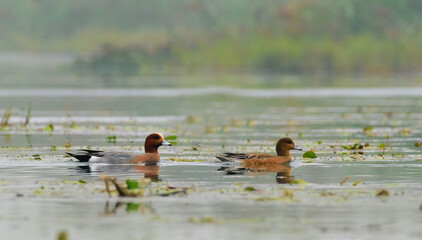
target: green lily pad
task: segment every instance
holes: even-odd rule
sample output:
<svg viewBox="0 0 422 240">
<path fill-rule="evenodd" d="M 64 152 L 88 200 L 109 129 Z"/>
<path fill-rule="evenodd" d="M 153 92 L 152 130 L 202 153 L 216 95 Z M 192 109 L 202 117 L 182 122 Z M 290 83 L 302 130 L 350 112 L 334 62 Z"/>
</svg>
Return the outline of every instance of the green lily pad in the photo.
<svg viewBox="0 0 422 240">
<path fill-rule="evenodd" d="M 316 154 L 314 154 L 316 153 L 312 151 L 308 151 L 303 154 L 303 158 L 317 158 Z"/>
<path fill-rule="evenodd" d="M 116 143 L 116 136 L 107 136 L 106 138 L 106 142 L 109 143 Z"/>
<path fill-rule="evenodd" d="M 168 140 L 177 140 L 178 137 L 175 135 L 170 135 L 172 136 L 168 136 L 165 138 L 168 142 Z"/>
<path fill-rule="evenodd" d="M 256 188 L 249 186 L 247 187 L 246 188 L 245 186 L 244 191 L 256 191 Z"/>
</svg>

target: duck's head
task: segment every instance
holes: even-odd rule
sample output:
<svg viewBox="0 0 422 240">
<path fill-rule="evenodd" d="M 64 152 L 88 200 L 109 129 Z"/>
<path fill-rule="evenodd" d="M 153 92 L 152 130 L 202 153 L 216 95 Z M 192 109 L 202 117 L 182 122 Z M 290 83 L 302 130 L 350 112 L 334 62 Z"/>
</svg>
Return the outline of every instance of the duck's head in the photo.
<svg viewBox="0 0 422 240">
<path fill-rule="evenodd" d="M 168 146 L 173 146 L 165 140 L 164 136 L 160 133 L 153 133 L 146 137 L 144 146 L 145 148 L 145 152 L 148 153 L 157 153 L 158 151 L 158 147 L 163 146 L 161 145 Z"/>
<path fill-rule="evenodd" d="M 290 138 L 286 137 L 286 138 L 280 138 L 276 145 L 276 151 L 278 156 L 288 156 L 290 155 L 289 151 L 292 150 L 303 150 L 301 149 L 295 145 L 294 141 Z"/>
</svg>

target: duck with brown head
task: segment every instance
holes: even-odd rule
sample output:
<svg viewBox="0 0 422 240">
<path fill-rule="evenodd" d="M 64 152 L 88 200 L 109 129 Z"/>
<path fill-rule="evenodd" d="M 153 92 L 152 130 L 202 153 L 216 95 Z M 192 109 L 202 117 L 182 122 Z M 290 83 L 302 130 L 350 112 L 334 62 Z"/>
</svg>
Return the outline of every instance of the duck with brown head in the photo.
<svg viewBox="0 0 422 240">
<path fill-rule="evenodd" d="M 99 163 L 120 164 L 140 163 L 151 164 L 156 164 L 160 159 L 158 152 L 158 148 L 161 146 L 171 146 L 171 144 L 166 141 L 164 137 L 161 133 L 152 133 L 146 138 L 144 146 L 145 148 L 145 153 L 141 155 L 125 152 L 108 151 L 94 150 L 82 149 L 76 153 L 71 153 L 67 152 L 67 154 L 77 159 L 81 162 Z"/>
<path fill-rule="evenodd" d="M 276 145 L 276 149 L 277 155 L 273 155 L 260 153 L 221 153 L 215 157 L 224 162 L 242 162 L 243 167 L 257 167 L 258 165 L 277 164 L 281 164 L 289 162 L 293 159 L 290 154 L 290 150 L 302 150 L 295 145 L 294 141 L 289 137 L 279 139 Z"/>
</svg>

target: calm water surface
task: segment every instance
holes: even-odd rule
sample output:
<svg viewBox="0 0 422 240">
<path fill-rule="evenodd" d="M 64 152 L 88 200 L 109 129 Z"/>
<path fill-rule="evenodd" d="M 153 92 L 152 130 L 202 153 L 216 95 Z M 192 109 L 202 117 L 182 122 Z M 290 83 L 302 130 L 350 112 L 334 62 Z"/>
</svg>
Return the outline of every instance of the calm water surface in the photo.
<svg viewBox="0 0 422 240">
<path fill-rule="evenodd" d="M 422 141 L 422 89 L 323 89 L 287 91 L 205 88 L 199 89 L 104 90 L 51 89 L 47 90 L 0 90 L 0 109 L 4 112 L 11 108 L 10 125 L 3 127 L 0 137 L 0 210 L 0 230 L 4 239 L 55 239 L 58 232 L 66 231 L 71 239 L 254 239 L 260 238 L 321 239 L 419 239 L 422 234 L 420 226 L 422 213 L 419 207 L 422 202 L 422 153 L 413 143 Z M 162 160 L 158 166 L 119 165 L 115 166 L 78 163 L 65 156 L 65 151 L 86 148 L 142 152 L 144 139 L 149 133 L 158 131 L 168 135 L 178 135 L 177 146 L 160 148 Z M 290 136 L 305 150 L 313 149 L 319 157 L 311 160 L 302 158 L 303 152 L 292 152 L 295 159 L 286 169 L 231 175 L 227 175 L 227 170 L 238 166 L 218 162 L 212 155 L 222 152 L 274 152 L 274 143 L 283 136 Z M 193 187 L 194 191 L 184 196 L 156 197 L 150 196 L 134 199 L 110 198 L 103 190 L 105 185 L 97 178 L 103 174 L 114 176 L 123 181 L 127 179 L 152 178 L 175 187 Z M 286 188 L 294 193 L 293 201 L 279 200 Z M 29 126 L 22 127 L 29 105 L 32 111 Z M 307 181 L 306 185 L 286 184 L 285 178 Z M 345 149 L 359 142 L 365 148 L 355 151 Z M 390 196 L 378 197 L 374 196 L 382 189 L 386 189 Z M 242 191 L 248 185 L 260 190 L 252 192 Z M 347 176 L 351 177 L 343 186 L 338 183 Z M 363 132 L 366 126 L 372 126 L 372 131 Z M 110 136 L 116 136 L 116 141 L 106 140 Z M 87 184 L 77 184 L 81 179 Z"/>
</svg>

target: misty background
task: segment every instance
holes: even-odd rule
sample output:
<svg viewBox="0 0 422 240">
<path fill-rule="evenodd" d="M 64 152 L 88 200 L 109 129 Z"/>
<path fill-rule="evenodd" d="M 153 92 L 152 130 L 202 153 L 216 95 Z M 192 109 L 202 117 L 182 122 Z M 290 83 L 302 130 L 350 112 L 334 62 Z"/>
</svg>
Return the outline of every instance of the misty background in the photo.
<svg viewBox="0 0 422 240">
<path fill-rule="evenodd" d="M 69 1 L 41 0 L 1 0 L 0 17 L 0 88 L 77 88 L 186 87 L 219 86 L 257 88 L 346 87 L 370 87 L 421 86 L 422 44 L 422 2 L 417 0 L 353 0 L 280 0 L 241 0 L 227 1 L 183 0 L 169 1 L 139 0 L 117 1 L 113 0 Z"/>
</svg>

